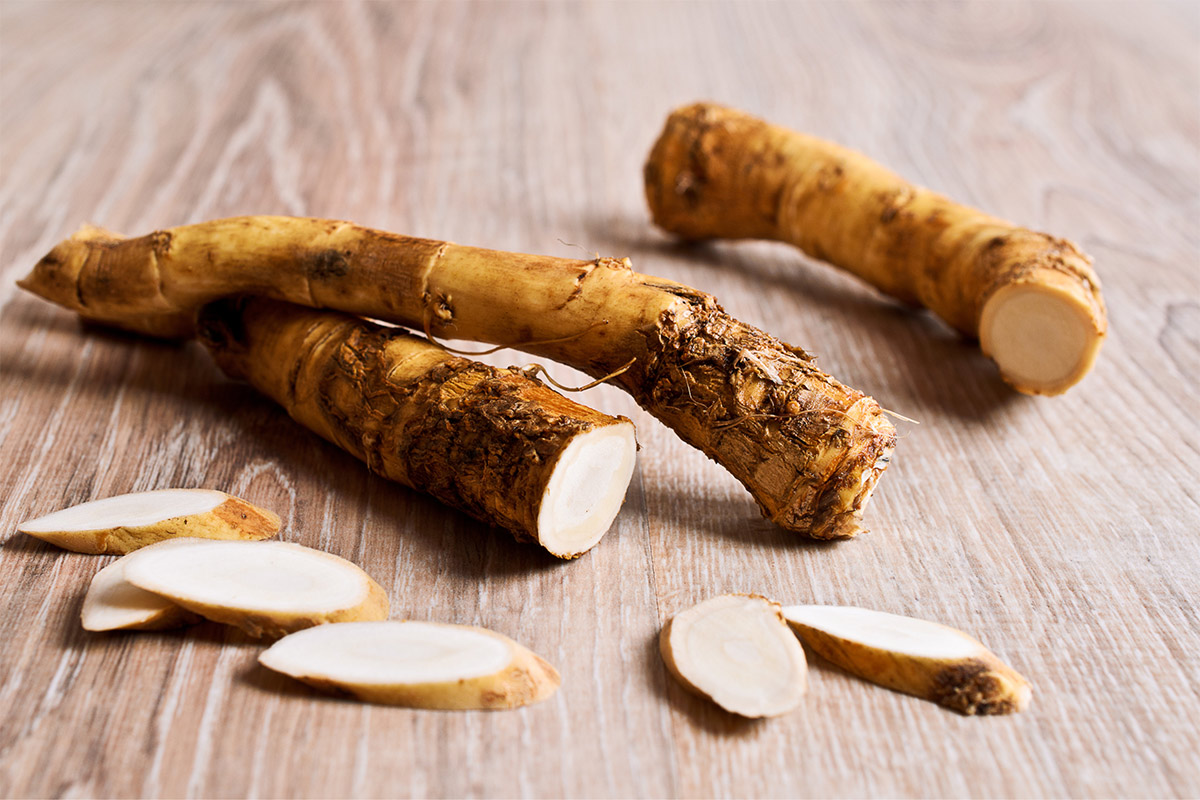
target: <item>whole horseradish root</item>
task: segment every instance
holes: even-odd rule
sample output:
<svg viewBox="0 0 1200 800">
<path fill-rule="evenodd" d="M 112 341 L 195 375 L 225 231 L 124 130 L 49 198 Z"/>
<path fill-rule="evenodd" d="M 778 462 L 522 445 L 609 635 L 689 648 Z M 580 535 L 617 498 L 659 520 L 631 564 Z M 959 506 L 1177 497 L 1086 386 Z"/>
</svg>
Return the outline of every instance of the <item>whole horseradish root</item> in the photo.
<svg viewBox="0 0 1200 800">
<path fill-rule="evenodd" d="M 822 539 L 855 535 L 862 510 L 895 445 L 895 431 L 875 401 L 822 373 L 808 355 L 728 316 L 711 296 L 674 282 L 636 274 L 627 261 L 603 258 L 587 261 L 501 252 L 401 236 L 338 221 L 277 217 L 241 217 L 164 230 L 129 239 L 87 226 L 47 254 L 20 285 L 89 319 L 157 336 L 189 336 L 199 307 L 232 294 L 262 295 L 408 325 L 445 338 L 469 339 L 514 347 L 573 366 L 599 378 L 629 367 L 613 380 L 685 440 L 723 465 L 750 490 L 766 516 L 781 526 Z"/>
<path fill-rule="evenodd" d="M 633 424 L 626 418 L 614 418 L 573 402 L 514 369 L 499 369 L 451 354 L 430 342 L 395 328 L 385 328 L 347 314 L 309 309 L 261 297 L 218 301 L 200 310 L 199 336 L 227 375 L 246 380 L 285 407 L 294 419 L 366 462 L 372 471 L 424 492 L 481 520 L 507 528 L 520 539 L 537 542 L 558 557 L 574 558 L 597 544 L 619 511 L 632 474 L 636 449 Z"/>
<path fill-rule="evenodd" d="M 655 222 L 668 231 L 687 238 L 760 238 L 789 242 L 811 256 L 843 268 L 902 301 L 925 306 L 962 333 L 979 339 L 983 352 L 995 360 L 1005 380 L 1022 393 L 1058 395 L 1079 381 L 1091 368 L 1108 326 L 1099 281 L 1088 257 L 1072 242 L 1019 227 L 911 184 L 860 154 L 717 105 L 697 104 L 674 111 L 644 166 L 646 195 Z"/>
</svg>

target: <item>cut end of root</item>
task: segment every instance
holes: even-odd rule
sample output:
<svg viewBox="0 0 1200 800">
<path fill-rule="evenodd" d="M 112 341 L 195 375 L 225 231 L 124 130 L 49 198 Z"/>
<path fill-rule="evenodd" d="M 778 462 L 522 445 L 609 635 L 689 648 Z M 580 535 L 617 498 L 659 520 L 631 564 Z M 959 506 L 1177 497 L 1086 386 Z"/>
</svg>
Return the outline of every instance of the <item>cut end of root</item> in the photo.
<svg viewBox="0 0 1200 800">
<path fill-rule="evenodd" d="M 539 542 L 554 555 L 567 558 L 577 556 L 593 547 L 608 530 L 620 509 L 633 473 L 637 446 L 632 422 L 604 426 L 576 436 L 563 451 L 547 484 L 540 507 L 537 525 Z"/>
<path fill-rule="evenodd" d="M 1013 283 L 997 289 L 983 307 L 980 320 L 980 342 L 982 350 L 996 362 L 1006 382 L 1025 394 L 1050 395 L 1061 394 L 1078 382 L 1090 371 L 1104 338 L 1104 320 L 1098 319 L 1093 305 L 1072 289 L 1039 283 Z"/>
<path fill-rule="evenodd" d="M 746 595 L 724 595 L 701 603 L 675 616 L 664 628 L 660 637 L 660 650 L 670 671 L 691 691 L 708 697 L 726 710 L 751 718 L 775 716 L 789 712 L 799 705 L 807 689 L 807 669 L 803 650 L 781 615 L 780 606 L 762 597 Z"/>
<path fill-rule="evenodd" d="M 893 446 L 880 447 L 879 454 L 869 467 L 859 466 L 858 484 L 851 483 L 842 487 L 836 496 L 837 508 L 845 509 L 837 513 L 831 513 L 824 517 L 822 523 L 814 525 L 808 535 L 821 540 L 830 540 L 850 538 L 856 536 L 865 531 L 862 525 L 862 517 L 877 482 L 890 462 Z M 894 443 L 895 436 L 893 428 L 890 441 Z"/>
<path fill-rule="evenodd" d="M 413 621 L 350 623 L 324 626 L 289 635 L 262 653 L 258 660 L 265 666 L 319 688 L 373 702 L 432 709 L 494 709 L 515 708 L 545 699 L 556 691 L 561 681 L 556 670 L 525 647 L 499 634 L 481 628 Z"/>
</svg>

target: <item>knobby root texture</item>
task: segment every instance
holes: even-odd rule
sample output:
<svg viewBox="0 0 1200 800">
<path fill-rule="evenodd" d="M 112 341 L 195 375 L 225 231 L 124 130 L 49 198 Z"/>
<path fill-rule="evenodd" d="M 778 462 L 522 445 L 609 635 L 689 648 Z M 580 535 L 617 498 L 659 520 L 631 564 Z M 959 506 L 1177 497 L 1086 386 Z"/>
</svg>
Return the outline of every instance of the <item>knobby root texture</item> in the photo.
<svg viewBox="0 0 1200 800">
<path fill-rule="evenodd" d="M 634 364 L 613 379 L 652 414 L 725 467 L 747 487 L 766 516 L 783 527 L 818 538 L 846 537 L 858 533 L 862 510 L 895 445 L 895 430 L 874 400 L 824 374 L 809 355 L 726 315 L 713 297 L 684 285 L 634 272 L 628 260 L 603 258 L 587 261 L 495 251 L 403 236 L 332 220 L 259 216 L 234 218 L 163 230 L 133 239 L 87 226 L 48 253 L 20 285 L 92 320 L 155 336 L 189 336 L 194 330 L 197 310 L 216 299 L 237 294 L 264 296 L 401 324 L 444 338 L 466 339 L 515 347 L 576 367 L 598 379 Z"/>
<path fill-rule="evenodd" d="M 501 369 L 453 355 L 426 340 L 396 328 L 387 328 L 344 313 L 315 310 L 261 298 L 244 298 L 213 303 L 200 313 L 200 337 L 227 374 L 247 381 L 280 404 L 299 422 L 366 462 L 372 471 L 426 493 L 487 523 L 502 526 L 521 539 L 537 543 L 558 557 L 573 558 L 593 547 L 608 530 L 620 508 L 633 471 L 636 449 L 633 424 L 625 417 L 611 417 L 567 399 L 516 369 Z"/>
<path fill-rule="evenodd" d="M 925 306 L 967 336 L 979 339 L 983 352 L 996 362 L 1003 378 L 1022 393 L 1059 394 L 1080 380 L 1091 369 L 1107 329 L 1105 306 L 1091 259 L 1070 241 L 1017 226 L 914 185 L 855 151 L 765 122 L 736 110 L 703 103 L 677 109 L 669 118 L 648 159 L 644 172 L 646 195 L 655 223 L 684 238 L 760 238 L 791 243 L 808 255 L 840 267 L 905 303 Z"/>
</svg>

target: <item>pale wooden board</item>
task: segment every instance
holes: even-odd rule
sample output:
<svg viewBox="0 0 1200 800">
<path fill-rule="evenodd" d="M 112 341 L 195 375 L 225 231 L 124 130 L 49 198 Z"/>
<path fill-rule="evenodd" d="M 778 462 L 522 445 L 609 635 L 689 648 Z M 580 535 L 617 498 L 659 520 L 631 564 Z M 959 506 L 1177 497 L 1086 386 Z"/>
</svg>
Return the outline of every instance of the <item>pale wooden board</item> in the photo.
<svg viewBox="0 0 1200 800">
<path fill-rule="evenodd" d="M 0 796 L 687 796 L 1194 796 L 1200 793 L 1199 630 L 1200 320 L 1200 7 L 1193 3 L 390 4 L 20 3 L 0 1 L 0 572 Z M 245 387 L 226 381 L 196 346 L 148 342 L 88 327 L 12 285 L 51 246 L 85 219 L 128 233 L 256 211 L 339 217 L 413 234 L 531 252 L 629 254 L 639 268 L 715 292 L 733 314 L 818 353 L 825 368 L 912 418 L 868 515 L 873 533 L 835 546 L 806 544 L 764 522 L 742 487 L 611 388 L 588 391 L 585 402 L 636 419 L 643 450 L 625 510 L 602 545 L 575 563 L 558 563 L 427 499 L 368 475 L 358 462 L 303 430 Z M 969 343 L 781 246 L 751 244 L 680 248 L 649 226 L 640 191 L 640 164 L 670 107 L 711 97 L 864 150 L 903 174 L 988 210 L 1077 240 L 1098 259 L 1113 329 L 1093 375 L 1066 396 L 1048 400 L 1013 395 Z M 21 519 L 111 493 L 175 485 L 219 487 L 280 511 L 287 538 L 357 560 L 388 589 L 396 615 L 487 625 L 523 641 L 561 668 L 564 688 L 550 702 L 508 714 L 415 712 L 328 699 L 255 666 L 259 645 L 215 626 L 164 634 L 86 635 L 77 624 L 82 588 L 105 559 L 62 553 L 14 533 Z M 1033 708 L 1016 718 L 970 719 L 862 683 L 814 659 L 809 696 L 798 713 L 768 722 L 742 722 L 683 692 L 667 678 L 654 644 L 661 622 L 688 605 L 723 591 L 757 591 L 790 602 L 853 603 L 935 619 L 977 634 L 1035 684 Z M 493 363 L 528 363 L 528 357 L 504 352 Z"/>
</svg>

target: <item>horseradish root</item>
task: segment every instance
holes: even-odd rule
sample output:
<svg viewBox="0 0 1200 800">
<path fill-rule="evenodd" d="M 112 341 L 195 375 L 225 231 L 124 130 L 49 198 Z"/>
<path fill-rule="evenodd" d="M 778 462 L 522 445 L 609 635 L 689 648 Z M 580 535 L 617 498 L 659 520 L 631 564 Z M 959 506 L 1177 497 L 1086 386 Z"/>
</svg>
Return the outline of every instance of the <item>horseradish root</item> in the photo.
<svg viewBox="0 0 1200 800">
<path fill-rule="evenodd" d="M 1004 379 L 1022 393 L 1054 395 L 1065 391 L 1089 372 L 1108 327 L 1099 282 L 1088 257 L 1072 242 L 1011 224 L 907 182 L 859 153 L 768 123 L 735 110 L 705 103 L 676 109 L 653 148 L 645 168 L 645 190 L 654 221 L 669 232 L 692 239 L 719 237 L 773 239 L 793 244 L 807 254 L 843 268 L 902 301 L 925 306 L 967 336 L 979 338 L 983 352 L 996 362 Z"/>
<path fill-rule="evenodd" d="M 352 623 L 324 626 L 288 635 L 259 655 L 260 664 L 326 691 L 349 695 L 365 701 L 428 709 L 509 709 L 534 703 L 552 695 L 561 683 L 558 672 L 540 657 L 507 637 L 482 628 L 414 621 Z"/>
<path fill-rule="evenodd" d="M 225 372 L 243 379 L 284 406 L 295 419 L 367 463 L 377 473 L 429 494 L 486 522 L 499 525 L 565 559 L 578 556 L 599 542 L 619 511 L 634 467 L 636 448 L 633 425 L 626 417 L 613 418 L 567 399 L 514 369 L 499 369 L 454 355 L 416 336 L 341 313 L 313 310 L 259 297 L 213 303 L 200 316 L 201 337 Z"/>
<path fill-rule="evenodd" d="M 388 607 L 387 597 L 379 585 L 350 561 L 317 550 L 279 541 L 235 542 L 197 540 L 189 547 L 181 539 L 178 547 L 149 549 L 134 555 L 124 567 L 124 579 L 136 587 L 155 594 L 206 619 L 232 625 L 255 637 L 276 637 L 324 623 L 386 619 Z"/>
<path fill-rule="evenodd" d="M 701 603 L 677 615 L 669 621 L 660 634 L 660 649 L 669 671 L 689 690 L 709 698 L 726 710 L 748 717 L 776 716 L 789 712 L 799 705 L 806 691 L 806 663 L 803 650 L 783 619 L 779 605 L 762 597 L 751 595 L 724 595 Z"/>
<path fill-rule="evenodd" d="M 1025 709 L 1032 693 L 1028 682 L 977 641 L 961 631 L 931 622 L 861 608 L 811 605 L 784 607 L 784 616 L 803 641 L 818 654 L 845 670 L 880 685 L 926 699 L 966 715 L 1007 714 Z"/>
<path fill-rule="evenodd" d="M 103 568 L 93 577 L 85 596 L 81 613 L 82 628 L 91 631 L 132 630 L 159 630 L 197 622 L 200 618 L 161 596 L 141 589 L 125 580 L 124 571 L 130 561 L 142 554 L 176 546 L 187 546 L 201 540 L 186 538 L 159 542 L 120 558 Z"/>
<path fill-rule="evenodd" d="M 20 524 L 18 530 L 68 550 L 92 554 L 126 554 L 153 543 L 178 537 L 192 537 L 227 540 L 257 540 L 272 537 L 280 530 L 280 519 L 276 514 L 219 491 L 202 489 L 167 489 L 120 495 L 76 505 Z"/>
<path fill-rule="evenodd" d="M 807 354 L 727 316 L 713 297 L 680 284 L 635 273 L 628 262 L 605 258 L 586 261 L 494 251 L 396 235 L 337 221 L 280 217 L 239 217 L 160 231 L 131 239 L 88 226 L 55 247 L 20 285 L 92 320 L 151 335 L 182 336 L 192 333 L 196 311 L 207 302 L 233 294 L 263 295 L 407 325 L 444 338 L 468 339 L 515 347 L 574 366 L 598 378 L 628 368 L 613 379 L 651 413 L 718 462 L 747 486 L 766 516 L 783 527 L 824 539 L 856 534 L 862 510 L 895 445 L 895 431 L 875 401 L 822 373 Z"/>
</svg>

